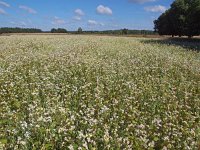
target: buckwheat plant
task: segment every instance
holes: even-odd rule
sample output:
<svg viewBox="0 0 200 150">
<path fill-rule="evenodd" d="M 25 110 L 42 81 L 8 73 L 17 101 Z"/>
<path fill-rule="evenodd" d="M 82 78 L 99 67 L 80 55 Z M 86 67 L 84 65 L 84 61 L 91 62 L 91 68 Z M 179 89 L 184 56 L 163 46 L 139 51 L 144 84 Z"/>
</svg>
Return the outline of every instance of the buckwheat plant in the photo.
<svg viewBox="0 0 200 150">
<path fill-rule="evenodd" d="M 194 150 L 199 148 L 200 142 L 200 53 L 175 45 L 171 45 L 143 42 L 149 39 L 121 37 L 97 36 L 73 35 L 14 35 L 6 37 L 0 36 L 0 149 L 31 150 L 52 150 L 57 149 L 68 150 L 115 150 L 119 149 L 150 150 Z"/>
</svg>

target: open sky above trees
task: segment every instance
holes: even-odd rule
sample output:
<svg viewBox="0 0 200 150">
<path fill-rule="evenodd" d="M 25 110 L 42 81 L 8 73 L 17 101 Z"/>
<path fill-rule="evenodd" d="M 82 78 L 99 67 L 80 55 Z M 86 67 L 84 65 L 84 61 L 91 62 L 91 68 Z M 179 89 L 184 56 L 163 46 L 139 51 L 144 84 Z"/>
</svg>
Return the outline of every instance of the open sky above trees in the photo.
<svg viewBox="0 0 200 150">
<path fill-rule="evenodd" d="M 146 29 L 153 30 L 154 25 L 153 21 L 161 15 L 165 10 L 169 8 L 173 0 L 0 0 L 0 27 L 12 27 L 35 28 L 39 28 L 43 30 L 49 30 L 54 27 L 57 28 L 65 28 L 68 30 L 76 30 L 81 27 L 85 30 L 104 30 L 125 28 L 132 29 Z"/>
</svg>

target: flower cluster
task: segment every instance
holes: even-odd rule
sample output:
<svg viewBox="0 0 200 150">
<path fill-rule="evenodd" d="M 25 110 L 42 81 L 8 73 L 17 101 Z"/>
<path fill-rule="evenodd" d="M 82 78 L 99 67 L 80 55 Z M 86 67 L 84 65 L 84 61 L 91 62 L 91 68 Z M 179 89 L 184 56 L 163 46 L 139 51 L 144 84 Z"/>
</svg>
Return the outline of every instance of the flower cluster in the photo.
<svg viewBox="0 0 200 150">
<path fill-rule="evenodd" d="M 200 54 L 179 46 L 144 43 L 144 39 L 119 37 L 71 35 L 66 36 L 64 35 L 32 35 L 20 36 L 0 37 L 0 145 L 0 149 L 57 149 L 83 150 L 96 149 L 150 149 L 158 149 L 162 150 L 173 149 L 185 149 L 189 150 L 198 149 L 200 142 Z"/>
</svg>

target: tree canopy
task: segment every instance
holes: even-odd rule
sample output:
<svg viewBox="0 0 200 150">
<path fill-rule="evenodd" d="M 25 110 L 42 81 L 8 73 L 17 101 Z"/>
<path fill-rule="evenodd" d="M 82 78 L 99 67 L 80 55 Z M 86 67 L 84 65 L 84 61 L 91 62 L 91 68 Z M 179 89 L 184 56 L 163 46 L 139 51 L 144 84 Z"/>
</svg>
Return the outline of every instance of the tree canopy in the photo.
<svg viewBox="0 0 200 150">
<path fill-rule="evenodd" d="M 161 15 L 158 19 L 154 21 L 155 27 L 155 31 L 156 31 L 161 35 L 170 35 L 174 36 L 179 35 L 177 36 L 182 36 L 187 35 L 185 36 L 191 37 L 196 35 L 200 35 L 200 0 L 175 0 L 171 5 L 171 6 L 172 7 L 162 14 Z"/>
<path fill-rule="evenodd" d="M 51 33 L 67 33 L 67 30 L 63 28 L 59 28 L 57 29 L 53 28 L 52 30 L 51 28 Z"/>
<path fill-rule="evenodd" d="M 83 33 L 83 31 L 81 27 L 79 27 L 77 31 L 79 34 Z"/>
<path fill-rule="evenodd" d="M 15 27 L 17 28 L 2 27 L 4 28 L 0 28 L 0 34 L 3 33 L 40 33 L 43 31 L 41 29 L 29 28 L 21 28 Z"/>
<path fill-rule="evenodd" d="M 158 33 L 151 30 L 132 30 L 124 28 L 125 29 L 113 30 L 96 31 L 83 31 L 81 27 L 79 27 L 77 31 L 67 31 L 66 29 L 62 28 L 57 28 L 59 29 L 53 28 L 49 31 L 42 31 L 41 29 L 29 28 L 17 28 L 19 27 L 13 28 L 7 27 L 3 27 L 1 28 L 0 29 L 0 34 L 3 33 L 43 33 L 62 33 L 77 34 L 97 34 L 120 35 L 155 35 Z"/>
</svg>

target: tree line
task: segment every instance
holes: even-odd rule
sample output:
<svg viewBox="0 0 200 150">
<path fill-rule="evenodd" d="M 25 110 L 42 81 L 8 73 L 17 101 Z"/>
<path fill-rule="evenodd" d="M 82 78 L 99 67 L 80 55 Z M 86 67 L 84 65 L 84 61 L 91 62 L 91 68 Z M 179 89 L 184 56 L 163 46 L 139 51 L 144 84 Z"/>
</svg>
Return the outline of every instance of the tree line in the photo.
<svg viewBox="0 0 200 150">
<path fill-rule="evenodd" d="M 157 34 L 157 33 L 151 30 L 130 30 L 125 28 L 123 29 L 117 30 L 113 30 L 97 31 L 85 31 L 80 27 L 76 30 L 78 31 L 67 31 L 66 29 L 62 28 L 57 28 L 59 29 L 53 28 L 49 31 L 42 31 L 41 29 L 29 28 L 17 28 L 19 27 L 14 28 L 6 27 L 2 27 L 4 28 L 0 28 L 0 34 L 5 33 L 62 33 L 79 34 L 102 34 L 119 35 L 153 35 Z"/>
<path fill-rule="evenodd" d="M 156 20 L 154 22 L 155 27 L 154 27 L 156 32 L 157 32 L 161 35 L 172 35 L 172 37 L 177 36 L 182 37 L 180 36 L 185 36 L 192 37 L 198 35 L 200 35 L 200 0 L 175 0 L 171 5 L 171 7 L 166 11 Z"/>
<path fill-rule="evenodd" d="M 155 32 L 156 31 L 148 30 L 132 30 L 124 28 L 125 29 L 116 30 L 112 30 L 96 31 L 83 31 L 82 28 L 78 28 L 78 30 L 76 31 L 70 31 L 67 33 L 78 34 L 101 34 L 116 35 L 152 35 L 159 34 Z"/>
<path fill-rule="evenodd" d="M 84 30 L 80 27 L 76 30 L 78 31 L 67 31 L 66 29 L 60 28 L 57 29 L 53 28 L 51 29 L 51 33 L 64 33 L 79 34 L 106 34 L 121 35 L 129 35 L 127 34 L 132 35 L 130 34 L 139 35 L 153 35 L 157 34 L 157 33 L 151 30 L 130 30 L 125 28 L 123 29 L 117 30 L 113 30 L 97 31 L 82 31 Z"/>
<path fill-rule="evenodd" d="M 40 33 L 43 31 L 41 29 L 29 28 L 21 28 L 15 27 L 17 28 L 2 27 L 4 28 L 0 28 L 0 34 L 3 33 Z"/>
</svg>

